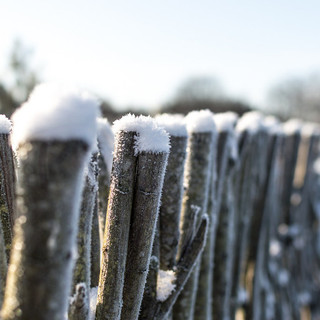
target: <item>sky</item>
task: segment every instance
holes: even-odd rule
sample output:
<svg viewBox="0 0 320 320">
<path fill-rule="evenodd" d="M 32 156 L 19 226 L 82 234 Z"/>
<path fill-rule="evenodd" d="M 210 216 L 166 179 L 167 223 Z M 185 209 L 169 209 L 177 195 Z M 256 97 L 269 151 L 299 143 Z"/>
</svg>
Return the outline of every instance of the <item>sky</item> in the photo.
<svg viewBox="0 0 320 320">
<path fill-rule="evenodd" d="M 179 86 L 188 78 L 205 76 L 218 79 L 228 95 L 261 107 L 266 104 L 266 96 L 269 89 L 278 82 L 292 76 L 304 76 L 320 70 L 320 17 L 320 0 L 226 0 L 222 1 L 208 0 L 153 0 L 130 1 L 86 0 L 0 0 L 0 79 L 6 79 L 7 75 L 6 62 L 14 40 L 19 39 L 27 46 L 33 49 L 32 62 L 44 81 L 54 81 L 79 86 L 99 95 L 108 100 L 114 105 L 122 109 L 128 106 L 144 107 L 152 109 L 171 99 Z"/>
</svg>

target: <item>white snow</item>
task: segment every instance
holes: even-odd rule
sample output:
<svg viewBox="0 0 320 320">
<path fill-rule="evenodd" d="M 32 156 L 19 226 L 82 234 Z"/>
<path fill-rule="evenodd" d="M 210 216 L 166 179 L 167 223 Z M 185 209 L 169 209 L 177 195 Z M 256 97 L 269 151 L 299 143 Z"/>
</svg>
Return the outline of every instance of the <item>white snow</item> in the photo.
<svg viewBox="0 0 320 320">
<path fill-rule="evenodd" d="M 164 128 L 171 136 L 183 137 L 187 137 L 188 135 L 185 121 L 184 120 L 184 116 L 180 114 L 171 114 L 163 113 L 165 114 L 160 114 L 155 116 L 156 121 L 159 126 Z"/>
<path fill-rule="evenodd" d="M 89 320 L 94 320 L 95 318 L 96 309 L 96 305 L 98 293 L 98 287 L 95 287 L 90 289 L 90 295 L 89 297 L 90 301 L 89 316 Z"/>
<path fill-rule="evenodd" d="M 303 122 L 299 119 L 291 119 L 284 123 L 283 124 L 283 130 L 286 135 L 293 135 L 299 132 L 302 128 Z"/>
<path fill-rule="evenodd" d="M 34 89 L 29 98 L 12 116 L 13 126 L 12 141 L 17 146 L 25 141 L 36 140 L 46 141 L 53 140 L 68 140 L 75 139 L 85 141 L 91 149 L 95 141 L 97 126 L 96 121 L 99 111 L 99 105 L 96 99 L 89 95 L 88 93 L 79 91 L 73 88 L 68 88 L 54 84 L 40 84 Z"/>
<path fill-rule="evenodd" d="M 6 115 L 0 114 L 0 134 L 9 134 L 11 130 L 12 126 L 12 125 L 11 121 L 5 116 Z"/>
<path fill-rule="evenodd" d="M 97 121 L 98 129 L 98 133 L 97 137 L 99 146 L 102 156 L 109 171 L 111 171 L 112 165 L 113 154 L 114 142 L 114 135 L 111 127 L 107 119 L 103 118 L 98 118 Z"/>
<path fill-rule="evenodd" d="M 168 153 L 170 149 L 169 135 L 163 128 L 158 126 L 156 120 L 150 117 L 142 116 L 142 115 L 137 117 L 131 114 L 128 114 L 120 119 L 115 121 L 113 127 L 113 131 L 116 135 L 120 131 L 133 132 L 137 133 L 135 144 L 135 155 L 139 154 L 139 153 L 144 151 L 154 153 L 161 153 L 163 152 Z"/>
<path fill-rule="evenodd" d="M 238 119 L 238 115 L 236 113 L 229 111 L 231 112 L 226 112 L 222 113 L 214 114 L 213 118 L 216 125 L 217 129 L 218 132 L 225 131 L 229 131 L 234 130 L 234 127 Z"/>
<path fill-rule="evenodd" d="M 174 271 L 170 270 L 164 271 L 166 270 L 159 270 L 158 274 L 157 283 L 157 300 L 162 302 L 166 300 L 168 298 L 175 288 L 175 279 L 176 279 Z"/>
<path fill-rule="evenodd" d="M 318 135 L 320 134 L 320 128 L 319 124 L 310 122 L 305 122 L 307 123 L 303 123 L 301 130 L 302 137 L 303 136 L 308 138 L 315 134 Z"/>
<path fill-rule="evenodd" d="M 188 132 L 200 133 L 207 132 L 216 132 L 216 127 L 215 123 L 213 119 L 213 114 L 210 110 L 206 109 L 205 110 L 195 111 L 190 112 L 185 118 L 186 123 Z"/>
<path fill-rule="evenodd" d="M 240 133 L 246 131 L 252 134 L 256 134 L 255 133 L 263 128 L 263 121 L 264 117 L 263 114 L 257 111 L 251 111 L 242 115 L 242 116 L 238 121 L 236 127 L 236 131 Z"/>
</svg>

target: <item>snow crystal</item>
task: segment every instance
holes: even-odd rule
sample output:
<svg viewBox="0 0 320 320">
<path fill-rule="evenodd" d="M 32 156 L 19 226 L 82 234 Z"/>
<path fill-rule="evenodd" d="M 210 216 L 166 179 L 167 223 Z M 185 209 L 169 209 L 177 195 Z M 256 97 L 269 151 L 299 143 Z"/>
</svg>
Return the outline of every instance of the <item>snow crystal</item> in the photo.
<svg viewBox="0 0 320 320">
<path fill-rule="evenodd" d="M 94 287 L 90 289 L 90 295 L 89 297 L 90 301 L 89 316 L 89 320 L 94 320 L 95 318 L 96 309 L 96 305 L 98 293 L 98 287 Z"/>
<path fill-rule="evenodd" d="M 159 126 L 164 128 L 170 135 L 180 137 L 187 137 L 188 135 L 183 115 L 177 114 L 171 114 L 163 113 L 165 114 L 156 115 L 155 118 L 156 121 Z"/>
<path fill-rule="evenodd" d="M 3 134 L 9 134 L 11 130 L 12 124 L 11 122 L 5 115 L 1 114 L 0 117 L 0 133 Z"/>
<path fill-rule="evenodd" d="M 255 133 L 263 128 L 263 121 L 264 117 L 261 112 L 256 111 L 252 111 L 244 114 L 243 115 L 238 121 L 236 127 L 236 131 L 242 133 L 240 132 L 246 131 L 252 134 L 256 134 Z"/>
<path fill-rule="evenodd" d="M 213 118 L 216 125 L 217 129 L 218 132 L 225 131 L 229 131 L 233 130 L 236 122 L 238 118 L 238 116 L 236 113 L 232 112 L 226 112 L 222 113 L 214 114 Z"/>
<path fill-rule="evenodd" d="M 302 125 L 303 125 L 302 121 L 298 119 L 293 119 L 289 120 L 283 124 L 283 130 L 286 135 L 293 135 L 297 133 L 302 129 Z"/>
<path fill-rule="evenodd" d="M 96 99 L 91 96 L 87 93 L 78 91 L 72 88 L 67 88 L 53 84 L 40 84 L 34 89 L 29 98 L 12 116 L 13 126 L 13 130 L 12 141 L 16 146 L 26 141 L 35 140 L 62 140 L 79 139 L 84 141 L 92 148 L 96 135 L 96 121 L 99 111 L 99 105 Z"/>
<path fill-rule="evenodd" d="M 166 300 L 170 295 L 172 293 L 176 286 L 174 283 L 175 279 L 176 279 L 174 271 L 170 270 L 164 271 L 166 270 L 159 270 L 158 274 L 157 283 L 157 300 L 162 302 Z"/>
<path fill-rule="evenodd" d="M 98 131 L 98 137 L 97 137 L 101 153 L 108 169 L 110 171 L 112 167 L 113 152 L 114 142 L 114 135 L 111 127 L 107 119 L 99 118 L 97 119 Z"/>
<path fill-rule="evenodd" d="M 162 128 L 157 125 L 156 121 L 149 116 L 147 117 L 142 115 L 137 117 L 131 114 L 128 114 L 120 119 L 115 121 L 113 127 L 113 131 L 115 134 L 120 131 L 133 132 L 137 133 L 135 144 L 135 155 L 139 154 L 140 152 L 145 151 L 153 153 L 169 152 L 170 148 L 169 139 L 169 134 Z"/>
<path fill-rule="evenodd" d="M 216 132 L 216 127 L 215 123 L 213 119 L 213 114 L 210 110 L 206 109 L 205 110 L 195 111 L 190 112 L 185 118 L 186 123 L 188 132 Z"/>
</svg>

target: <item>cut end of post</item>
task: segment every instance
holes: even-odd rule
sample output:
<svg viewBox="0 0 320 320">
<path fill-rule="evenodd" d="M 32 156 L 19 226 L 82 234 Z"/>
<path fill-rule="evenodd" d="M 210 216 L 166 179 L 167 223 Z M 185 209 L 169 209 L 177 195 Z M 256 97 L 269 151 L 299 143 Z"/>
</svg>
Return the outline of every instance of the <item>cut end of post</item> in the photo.
<svg viewBox="0 0 320 320">
<path fill-rule="evenodd" d="M 215 123 L 213 119 L 213 114 L 210 110 L 206 109 L 205 110 L 195 111 L 190 112 L 186 117 L 185 119 L 187 127 L 188 132 L 198 133 L 209 132 L 216 132 L 216 127 Z"/>
<path fill-rule="evenodd" d="M 8 134 L 10 133 L 12 128 L 12 124 L 11 122 L 5 115 L 1 114 L 0 117 L 0 134 Z"/>
<path fill-rule="evenodd" d="M 59 140 L 64 141 L 76 139 L 84 141 L 91 149 L 95 142 L 97 126 L 96 119 L 99 113 L 99 106 L 98 101 L 87 93 L 54 84 L 40 84 L 34 89 L 29 98 L 12 116 L 13 128 L 12 142 L 16 146 L 22 143 L 33 140 L 46 141 Z"/>
<path fill-rule="evenodd" d="M 234 112 L 233 112 L 229 111 L 231 112 L 226 112 L 215 114 L 213 118 L 217 128 L 218 133 L 219 132 L 228 132 L 233 131 L 236 123 L 238 119 L 238 115 Z"/>
<path fill-rule="evenodd" d="M 156 121 L 149 116 L 147 117 L 142 115 L 137 117 L 131 114 L 129 114 L 114 122 L 113 130 L 115 134 L 120 131 L 133 132 L 137 133 L 135 144 L 135 156 L 142 152 L 159 153 L 169 153 L 170 147 L 169 138 L 169 134 L 162 128 L 157 125 Z"/>
<path fill-rule="evenodd" d="M 111 170 L 112 164 L 113 155 L 114 139 L 114 135 L 110 124 L 106 118 L 98 118 L 97 121 L 97 131 L 98 129 L 97 138 L 100 150 L 108 170 Z"/>
<path fill-rule="evenodd" d="M 157 115 L 156 114 L 155 119 L 158 125 L 166 130 L 170 135 L 170 136 L 183 137 L 187 137 L 188 135 L 186 124 L 184 120 L 184 116 L 180 114 L 171 114 L 165 113 L 163 114 Z"/>
</svg>

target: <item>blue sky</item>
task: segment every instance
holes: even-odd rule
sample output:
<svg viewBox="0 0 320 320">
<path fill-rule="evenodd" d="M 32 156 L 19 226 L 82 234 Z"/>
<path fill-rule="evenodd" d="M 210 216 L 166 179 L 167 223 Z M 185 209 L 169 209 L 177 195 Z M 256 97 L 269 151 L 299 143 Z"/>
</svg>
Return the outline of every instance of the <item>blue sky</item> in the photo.
<svg viewBox="0 0 320 320">
<path fill-rule="evenodd" d="M 320 1 L 312 0 L 270 0 L 212 1 L 206 0 L 188 1 L 172 0 L 152 1 L 52 0 L 6 1 L 0 0 L 0 76 L 6 77 L 4 64 L 14 38 L 19 38 L 27 45 L 34 49 L 34 62 L 44 80 L 64 82 L 78 85 L 103 96 L 119 107 L 130 105 L 144 106 L 153 108 L 170 99 L 179 85 L 187 78 L 195 76 L 213 76 L 220 80 L 227 93 L 257 105 L 263 106 L 268 89 L 280 80 L 294 75 L 303 76 L 320 70 L 320 43 L 319 39 L 320 27 Z"/>
</svg>

